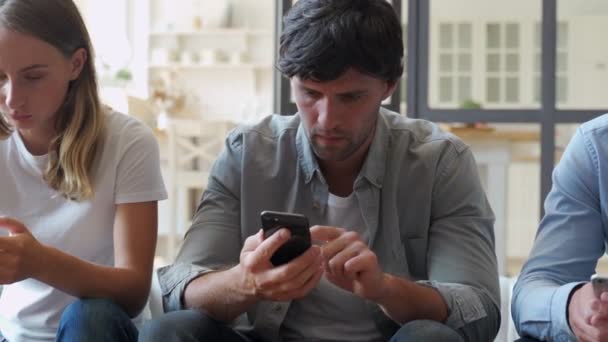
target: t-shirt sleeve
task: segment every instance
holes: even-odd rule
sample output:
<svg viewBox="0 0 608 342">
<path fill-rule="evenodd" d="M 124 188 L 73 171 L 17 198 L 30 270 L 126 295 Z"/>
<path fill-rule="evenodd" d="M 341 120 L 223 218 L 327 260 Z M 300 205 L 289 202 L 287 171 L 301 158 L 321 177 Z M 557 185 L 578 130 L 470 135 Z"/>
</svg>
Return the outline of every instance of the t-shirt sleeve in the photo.
<svg viewBox="0 0 608 342">
<path fill-rule="evenodd" d="M 167 195 L 160 168 L 160 160 L 158 144 L 156 139 L 150 128 L 140 123 L 128 130 L 129 134 L 122 137 L 120 158 L 118 162 L 115 189 L 115 204 L 134 203 L 140 202 L 157 201 L 167 199 Z"/>
</svg>

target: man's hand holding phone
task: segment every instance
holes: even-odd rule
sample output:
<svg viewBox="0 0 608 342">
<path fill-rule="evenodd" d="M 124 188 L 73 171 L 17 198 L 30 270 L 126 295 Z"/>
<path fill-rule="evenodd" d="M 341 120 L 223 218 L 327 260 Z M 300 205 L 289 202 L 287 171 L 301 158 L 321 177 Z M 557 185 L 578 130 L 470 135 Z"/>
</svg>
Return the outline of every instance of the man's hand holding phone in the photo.
<svg viewBox="0 0 608 342">
<path fill-rule="evenodd" d="M 301 254 L 289 262 L 276 266 L 270 261 L 272 257 L 291 237 L 290 231 L 285 228 L 279 228 L 274 234 L 264 237 L 264 231 L 260 230 L 257 234 L 246 239 L 241 253 L 239 266 L 244 274 L 245 280 L 245 287 L 250 294 L 261 300 L 286 301 L 301 298 L 308 294 L 318 283 L 323 273 L 321 252 L 319 246 L 313 246 L 307 249 Z"/>
<path fill-rule="evenodd" d="M 570 326 L 577 339 L 584 341 L 608 341 L 608 278 L 596 275 L 593 275 L 590 282 L 577 289 L 571 296 L 568 308 L 568 317 Z"/>
<path fill-rule="evenodd" d="M 307 217 L 303 215 L 284 212 L 270 211 L 263 211 L 260 215 L 262 226 L 264 233 L 264 238 L 268 238 L 282 228 L 290 230 L 290 236 L 289 240 L 279 247 L 279 249 L 272 255 L 271 260 L 272 264 L 276 266 L 281 265 L 290 261 L 303 253 L 311 247 L 311 240 L 308 221 Z"/>
</svg>

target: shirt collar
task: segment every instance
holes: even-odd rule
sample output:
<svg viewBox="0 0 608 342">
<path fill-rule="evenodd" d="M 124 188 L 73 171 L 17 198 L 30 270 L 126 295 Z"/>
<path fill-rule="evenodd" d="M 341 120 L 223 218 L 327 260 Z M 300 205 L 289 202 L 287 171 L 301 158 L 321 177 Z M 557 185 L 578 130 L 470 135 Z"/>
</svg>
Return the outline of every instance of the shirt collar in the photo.
<svg viewBox="0 0 608 342">
<path fill-rule="evenodd" d="M 389 132 L 388 125 L 383 114 L 384 110 L 385 109 L 381 108 L 376 123 L 376 127 L 373 140 L 371 144 L 358 178 L 366 178 L 370 183 L 379 188 L 382 188 L 386 165 L 389 145 Z"/>
</svg>

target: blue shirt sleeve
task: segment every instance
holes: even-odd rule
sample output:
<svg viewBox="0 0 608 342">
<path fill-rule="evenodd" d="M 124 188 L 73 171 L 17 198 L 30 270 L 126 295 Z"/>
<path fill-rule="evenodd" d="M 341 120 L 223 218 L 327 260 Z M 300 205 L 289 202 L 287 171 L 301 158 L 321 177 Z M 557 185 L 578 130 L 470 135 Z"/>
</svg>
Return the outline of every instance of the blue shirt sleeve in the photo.
<svg viewBox="0 0 608 342">
<path fill-rule="evenodd" d="M 597 150 L 593 140 L 592 131 L 579 128 L 566 150 L 559 164 L 553 172 L 553 186 L 545 202 L 545 216 L 541 222 L 530 258 L 525 265 L 515 286 L 512 304 L 512 314 L 517 329 L 520 335 L 533 337 L 541 340 L 564 341 L 576 340 L 568 324 L 567 311 L 569 298 L 576 286 L 587 281 L 594 272 L 598 259 L 604 254 L 604 226 L 600 204 L 599 166 Z"/>
</svg>

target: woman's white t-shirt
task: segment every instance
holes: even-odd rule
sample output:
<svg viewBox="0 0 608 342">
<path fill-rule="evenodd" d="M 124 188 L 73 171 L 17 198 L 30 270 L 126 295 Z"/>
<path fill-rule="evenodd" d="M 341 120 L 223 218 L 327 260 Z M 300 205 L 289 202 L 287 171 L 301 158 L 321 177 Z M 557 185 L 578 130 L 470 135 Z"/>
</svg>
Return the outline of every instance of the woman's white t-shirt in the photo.
<svg viewBox="0 0 608 342">
<path fill-rule="evenodd" d="M 94 197 L 82 202 L 70 201 L 49 187 L 42 178 L 49 156 L 33 156 L 26 148 L 19 134 L 15 131 L 7 140 L 0 140 L 0 216 L 12 217 L 24 223 L 41 243 L 54 247 L 79 258 L 98 264 L 112 266 L 114 262 L 113 227 L 116 205 L 120 204 L 164 200 L 167 196 L 160 170 L 158 145 L 152 131 L 138 120 L 113 111 L 107 115 L 106 138 L 97 153 L 98 158 L 93 170 Z M 4 287 L 0 297 L 0 333 L 11 342 L 35 340 L 54 340 L 60 317 L 65 307 L 77 298 L 33 279 L 27 279 Z M 0 235 L 6 235 L 5 229 L 0 228 Z"/>
</svg>

